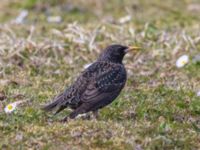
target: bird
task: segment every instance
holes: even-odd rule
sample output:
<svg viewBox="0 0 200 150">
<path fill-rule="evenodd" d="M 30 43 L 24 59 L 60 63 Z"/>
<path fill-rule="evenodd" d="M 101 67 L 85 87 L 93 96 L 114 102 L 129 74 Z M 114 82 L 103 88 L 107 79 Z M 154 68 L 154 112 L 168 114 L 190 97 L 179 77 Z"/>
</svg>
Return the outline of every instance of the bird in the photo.
<svg viewBox="0 0 200 150">
<path fill-rule="evenodd" d="M 98 110 L 103 108 L 113 102 L 117 98 L 121 91 L 124 87 L 127 79 L 127 73 L 124 65 L 122 61 L 125 55 L 130 51 L 135 51 L 141 48 L 134 46 L 126 46 L 118 44 L 114 44 L 106 47 L 97 59 L 97 60 L 84 70 L 72 85 L 67 88 L 57 96 L 55 97 L 51 103 L 44 106 L 42 110 L 49 111 L 55 110 L 55 114 L 57 114 L 66 108 L 71 108 L 72 112 L 61 121 L 67 121 L 69 117 L 69 119 L 75 119 L 78 115 L 83 114 L 90 112 L 97 118 L 98 116 Z"/>
</svg>

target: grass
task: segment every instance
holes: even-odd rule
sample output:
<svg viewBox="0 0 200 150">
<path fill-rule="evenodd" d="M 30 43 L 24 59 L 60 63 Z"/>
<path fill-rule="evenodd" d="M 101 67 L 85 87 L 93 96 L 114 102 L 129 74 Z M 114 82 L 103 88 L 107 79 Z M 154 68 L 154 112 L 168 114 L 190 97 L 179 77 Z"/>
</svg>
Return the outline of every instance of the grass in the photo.
<svg viewBox="0 0 200 150">
<path fill-rule="evenodd" d="M 90 0 L 86 2 L 79 0 L 74 2 L 66 1 L 58 2 L 51 0 L 51 2 L 32 0 L 21 1 L 17 0 L 13 1 L 2 0 L 0 8 L 2 12 L 0 16 L 0 94 L 5 97 L 0 103 L 0 149 L 116 149 L 195 149 L 199 149 L 200 131 L 200 101 L 196 93 L 200 88 L 199 82 L 200 76 L 199 62 L 191 61 L 200 52 L 199 11 L 196 7 L 200 7 L 199 1 L 191 0 L 176 1 L 170 0 L 163 3 L 157 0 L 145 1 L 116 0 L 106 1 Z M 109 106 L 101 110 L 99 120 L 83 120 L 79 118 L 64 124 L 57 121 L 70 112 L 66 110 L 55 117 L 50 113 L 45 113 L 40 110 L 41 106 L 48 102 L 57 94 L 73 82 L 78 75 L 83 69 L 84 65 L 94 61 L 103 48 L 112 43 L 119 43 L 127 45 L 138 45 L 145 49 L 136 55 L 131 54 L 126 57 L 124 62 L 128 73 L 128 81 L 120 96 Z M 7 104 L 19 100 L 24 100 L 28 101 L 11 114 L 7 114 L 2 110 Z M 16 25 L 11 22 L 22 9 L 28 9 L 29 13 L 23 24 Z M 175 65 L 176 59 L 184 53 L 190 56 L 190 63 L 179 70 Z M 46 18 L 50 15 L 60 15 L 64 20 L 60 23 L 47 23 Z M 119 23 L 119 19 L 131 15 L 131 19 L 124 23 Z"/>
</svg>

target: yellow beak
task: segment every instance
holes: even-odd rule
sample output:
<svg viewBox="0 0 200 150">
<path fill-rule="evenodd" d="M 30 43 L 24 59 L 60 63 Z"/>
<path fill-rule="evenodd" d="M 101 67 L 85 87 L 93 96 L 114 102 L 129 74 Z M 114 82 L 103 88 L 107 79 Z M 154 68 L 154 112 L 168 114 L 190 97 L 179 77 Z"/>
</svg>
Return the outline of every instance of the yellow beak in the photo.
<svg viewBox="0 0 200 150">
<path fill-rule="evenodd" d="M 125 51 L 128 52 L 132 51 L 135 52 L 141 50 L 141 47 L 133 46 L 129 46 L 131 47 L 127 47 L 129 48 Z"/>
</svg>

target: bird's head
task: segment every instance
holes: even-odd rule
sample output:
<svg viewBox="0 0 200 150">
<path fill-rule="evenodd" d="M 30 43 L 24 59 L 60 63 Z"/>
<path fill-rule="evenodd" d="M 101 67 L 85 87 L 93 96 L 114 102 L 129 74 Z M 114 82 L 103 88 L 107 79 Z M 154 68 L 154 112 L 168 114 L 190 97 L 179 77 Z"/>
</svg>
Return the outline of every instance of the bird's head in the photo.
<svg viewBox="0 0 200 150">
<path fill-rule="evenodd" d="M 135 51 L 141 49 L 138 47 L 130 47 L 121 45 L 117 45 L 117 44 L 115 45 L 111 45 L 104 49 L 104 51 L 100 56 L 98 59 L 98 61 L 109 61 L 115 63 L 122 63 L 123 58 L 126 53 L 130 51 Z"/>
</svg>

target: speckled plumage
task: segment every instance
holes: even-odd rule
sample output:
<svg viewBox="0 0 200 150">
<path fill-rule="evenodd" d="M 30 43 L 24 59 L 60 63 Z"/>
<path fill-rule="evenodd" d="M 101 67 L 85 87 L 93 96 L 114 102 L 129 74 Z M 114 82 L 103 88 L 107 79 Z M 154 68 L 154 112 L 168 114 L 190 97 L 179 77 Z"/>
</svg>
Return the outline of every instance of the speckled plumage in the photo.
<svg viewBox="0 0 200 150">
<path fill-rule="evenodd" d="M 77 79 L 73 84 L 62 93 L 55 98 L 52 103 L 44 107 L 44 110 L 49 111 L 57 108 L 56 114 L 68 107 L 72 108 L 73 112 L 68 116 L 72 119 L 75 118 L 78 114 L 82 114 L 91 111 L 95 112 L 99 109 L 104 107 L 112 102 L 120 93 L 125 84 L 126 80 L 126 71 L 122 61 L 128 47 L 120 45 L 112 45 L 107 47 L 97 60 L 84 71 Z"/>
</svg>

